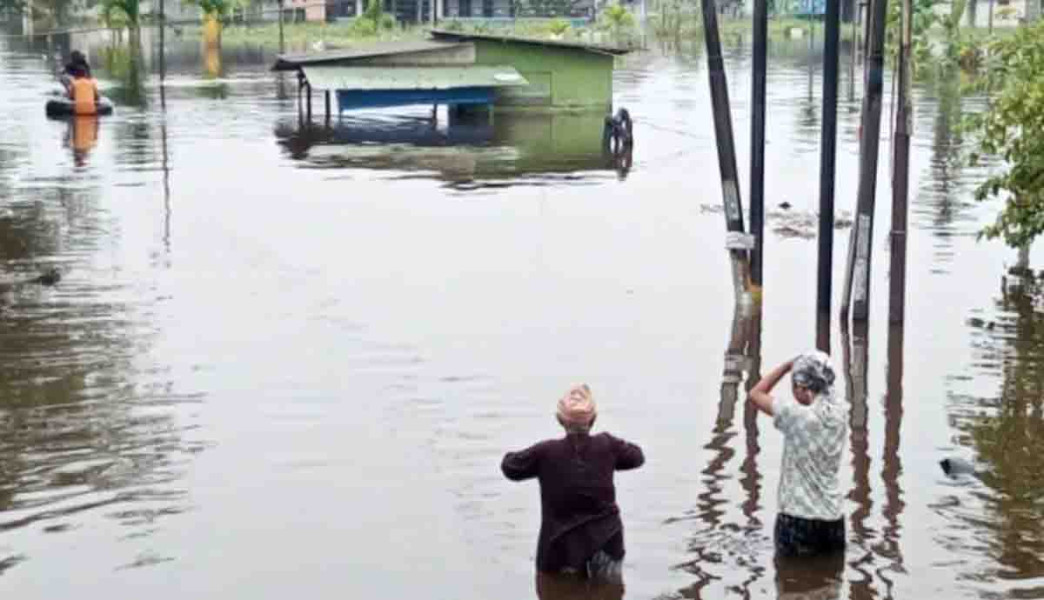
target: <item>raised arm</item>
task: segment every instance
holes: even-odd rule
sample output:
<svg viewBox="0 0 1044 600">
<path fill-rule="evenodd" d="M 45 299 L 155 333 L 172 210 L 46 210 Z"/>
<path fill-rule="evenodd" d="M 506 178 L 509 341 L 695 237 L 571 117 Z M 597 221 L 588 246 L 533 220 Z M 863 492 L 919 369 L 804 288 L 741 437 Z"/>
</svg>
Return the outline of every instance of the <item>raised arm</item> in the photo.
<svg viewBox="0 0 1044 600">
<path fill-rule="evenodd" d="M 532 478 L 537 476 L 539 472 L 539 467 L 542 444 L 537 444 L 521 451 L 506 453 L 502 461 L 501 468 L 504 475 L 509 479 L 515 481 L 520 481 Z"/>
<path fill-rule="evenodd" d="M 644 455 L 642 450 L 638 445 L 613 437 L 614 453 L 616 457 L 615 466 L 615 470 L 626 470 L 635 469 L 643 465 L 645 461 Z"/>
<path fill-rule="evenodd" d="M 784 363 L 778 366 L 771 372 L 763 377 L 748 394 L 748 399 L 756 405 L 758 409 L 770 416 L 774 416 L 772 407 L 773 401 L 771 394 L 772 390 L 785 375 L 790 372 L 793 366 L 793 360 Z"/>
</svg>

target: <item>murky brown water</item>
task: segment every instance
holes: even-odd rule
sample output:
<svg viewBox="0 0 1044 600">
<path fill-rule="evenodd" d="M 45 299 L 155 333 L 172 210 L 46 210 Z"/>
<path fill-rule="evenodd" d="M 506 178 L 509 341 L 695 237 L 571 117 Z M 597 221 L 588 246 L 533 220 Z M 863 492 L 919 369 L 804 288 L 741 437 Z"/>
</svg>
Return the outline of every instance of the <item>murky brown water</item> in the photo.
<svg viewBox="0 0 1044 600">
<path fill-rule="evenodd" d="M 800 41 L 772 48 L 767 185 L 771 208 L 786 200 L 792 210 L 770 209 L 764 308 L 758 323 L 734 322 L 704 60 L 699 48 L 633 56 L 617 75 L 617 101 L 636 115 L 637 145 L 630 169 L 606 163 L 590 145 L 590 122 L 562 117 L 431 128 L 424 110 L 356 116 L 334 136 L 298 131 L 293 85 L 272 77 L 264 53 L 227 48 L 217 56 L 175 39 L 161 82 L 152 39 L 137 70 L 117 51 L 106 66 L 103 41 L 83 41 L 119 111 L 93 131 L 43 117 L 43 97 L 54 85 L 47 44 L 0 38 L 0 261 L 6 281 L 58 267 L 59 284 L 6 287 L 0 295 L 0 584 L 4 597 L 282 598 L 399 597 L 468 599 L 536 597 L 532 564 L 539 509 L 536 487 L 503 481 L 497 466 L 502 452 L 557 434 L 552 401 L 573 380 L 590 381 L 602 406 L 600 426 L 643 444 L 649 463 L 617 479 L 628 539 L 627 598 L 1044 598 L 1041 283 L 1031 275 L 1008 273 L 1016 254 L 974 236 L 993 208 L 972 202 L 970 189 L 982 173 L 962 166 L 955 126 L 962 102 L 944 85 L 919 88 L 913 157 L 908 320 L 905 333 L 886 328 L 887 193 L 879 201 L 871 329 L 855 333 L 848 353 L 835 330 L 835 357 L 851 362 L 852 440 L 847 466 L 849 546 L 844 565 L 773 566 L 771 535 L 782 440 L 765 419 L 755 419 L 741 401 L 748 378 L 814 343 L 815 242 L 804 237 L 818 191 L 819 56 Z M 851 206 L 855 190 L 858 85 L 842 82 L 838 206 Z M 733 42 L 728 63 L 742 171 L 747 167 L 749 60 L 745 45 Z M 937 465 L 947 455 L 979 460 L 983 479 L 948 480 Z M 756 359 L 739 374 L 724 359 L 728 348 Z M 585 590 L 543 585 L 548 597 L 584 598 Z M 840 275 L 848 233 L 840 230 L 834 259 Z"/>
</svg>

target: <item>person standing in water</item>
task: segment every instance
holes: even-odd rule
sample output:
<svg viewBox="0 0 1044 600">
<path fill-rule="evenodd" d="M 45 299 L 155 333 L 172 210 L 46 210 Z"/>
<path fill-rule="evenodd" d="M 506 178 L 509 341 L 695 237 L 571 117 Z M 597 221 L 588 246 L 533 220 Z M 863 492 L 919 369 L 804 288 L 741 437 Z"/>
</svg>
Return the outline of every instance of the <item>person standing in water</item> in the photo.
<svg viewBox="0 0 1044 600">
<path fill-rule="evenodd" d="M 749 399 L 763 412 L 773 417 L 774 425 L 785 436 L 778 495 L 779 513 L 776 520 L 774 534 L 777 558 L 825 556 L 843 552 L 846 541 L 843 514 L 843 498 L 839 478 L 842 457 L 847 437 L 847 402 L 836 397 L 834 387 L 835 373 L 828 354 L 813 350 L 779 366 L 761 380 L 750 392 Z M 791 394 L 771 395 L 773 388 L 787 373 L 791 373 Z"/>
<path fill-rule="evenodd" d="M 513 482 L 537 478 L 540 485 L 542 516 L 536 556 L 536 568 L 541 573 L 569 573 L 588 579 L 612 582 L 622 582 L 622 562 L 625 554 L 622 522 L 615 496 L 614 471 L 639 468 L 645 461 L 641 447 L 605 433 L 589 434 L 598 413 L 590 388 L 585 384 L 574 386 L 557 404 L 557 420 L 565 430 L 565 437 L 540 442 L 520 452 L 508 452 L 500 465 L 504 475 Z"/>
</svg>

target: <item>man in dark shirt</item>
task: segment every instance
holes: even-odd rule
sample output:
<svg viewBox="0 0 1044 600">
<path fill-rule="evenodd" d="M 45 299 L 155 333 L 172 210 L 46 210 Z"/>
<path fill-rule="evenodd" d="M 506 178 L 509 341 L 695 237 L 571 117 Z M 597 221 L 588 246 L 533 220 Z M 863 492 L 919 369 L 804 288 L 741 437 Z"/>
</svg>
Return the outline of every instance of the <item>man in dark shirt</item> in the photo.
<svg viewBox="0 0 1044 600">
<path fill-rule="evenodd" d="M 639 468 L 645 461 L 641 448 L 606 433 L 591 436 L 590 431 L 596 417 L 596 407 L 587 384 L 573 387 L 558 403 L 557 419 L 566 431 L 565 437 L 541 442 L 524 450 L 506 454 L 501 465 L 504 476 L 515 481 L 538 478 L 541 492 L 542 520 L 537 549 L 536 566 L 539 571 L 549 573 L 569 572 L 591 578 L 619 580 L 624 551 L 623 528 L 615 498 L 614 471 Z"/>
</svg>

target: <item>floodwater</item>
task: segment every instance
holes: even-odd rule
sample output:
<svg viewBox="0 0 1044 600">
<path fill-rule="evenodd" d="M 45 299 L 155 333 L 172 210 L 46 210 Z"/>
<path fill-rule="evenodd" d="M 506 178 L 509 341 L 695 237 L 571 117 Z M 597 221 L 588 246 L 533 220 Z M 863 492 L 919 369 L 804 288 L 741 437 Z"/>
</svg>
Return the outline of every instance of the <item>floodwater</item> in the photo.
<svg viewBox="0 0 1044 600">
<path fill-rule="evenodd" d="M 616 480 L 627 534 L 626 598 L 1044 598 L 1044 549 L 1041 283 L 1013 251 L 975 237 L 996 206 L 973 202 L 971 190 L 986 171 L 963 166 L 959 112 L 983 105 L 945 82 L 917 88 L 906 331 L 887 327 L 888 153 L 882 150 L 870 327 L 843 340 L 835 325 L 832 346 L 852 403 L 852 435 L 846 467 L 848 549 L 843 564 L 774 565 L 771 538 L 782 441 L 767 419 L 752 416 L 741 392 L 761 373 L 815 343 L 815 241 L 808 236 L 817 202 L 821 56 L 803 40 L 772 44 L 769 78 L 765 300 L 759 317 L 735 319 L 704 58 L 699 46 L 632 55 L 616 74 L 615 101 L 635 115 L 637 144 L 629 161 L 608 161 L 596 151 L 600 123 L 565 117 L 431 124 L 427 109 L 354 115 L 333 133 L 299 127 L 295 85 L 268 72 L 271 56 L 247 48 L 207 51 L 194 42 L 173 39 L 161 71 L 155 39 L 146 36 L 140 56 L 102 37 L 65 41 L 86 48 L 117 113 L 94 124 L 47 120 L 41 104 L 55 84 L 48 40 L 0 39 L 0 265 L 7 284 L 57 268 L 57 285 L 10 284 L 0 294 L 0 593 L 11 598 L 103 597 L 196 598 L 536 598 L 532 563 L 539 517 L 537 486 L 507 482 L 498 472 L 501 453 L 556 434 L 554 401 L 572 381 L 589 381 L 601 406 L 598 427 L 642 444 L 649 461 Z M 839 111 L 838 207 L 854 204 L 860 82 L 844 78 Z M 727 56 L 740 167 L 746 182 L 750 64 L 747 42 L 729 39 Z M 620 591 L 542 582 L 545 598 L 619 598 Z M 948 480 L 937 463 L 948 456 L 972 460 L 982 476 Z M 840 227 L 834 255 L 838 298 L 849 230 Z"/>
</svg>

